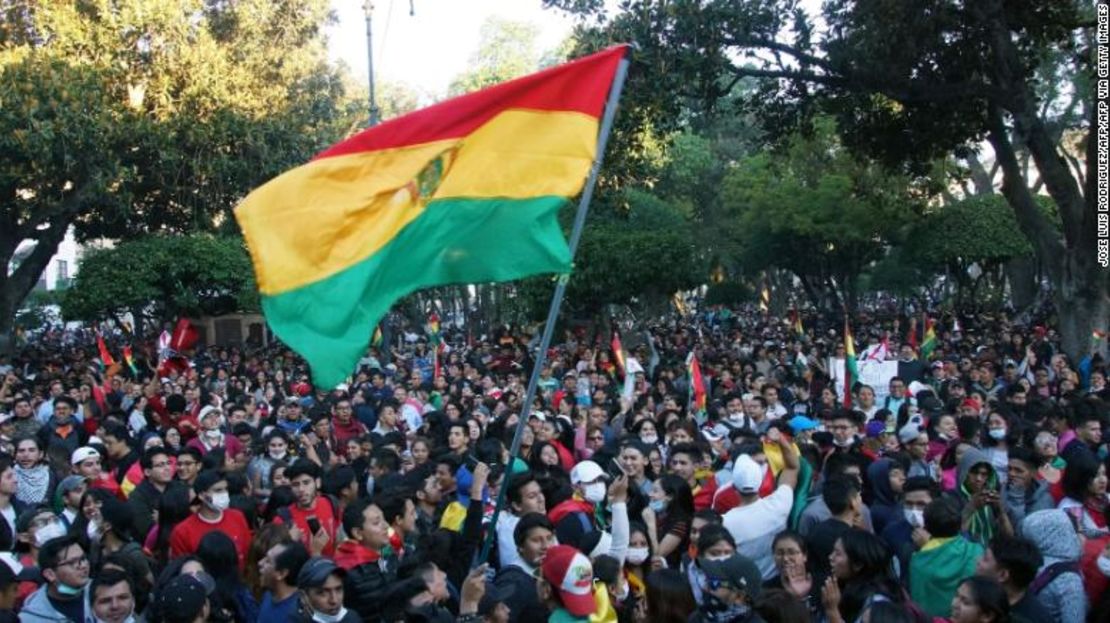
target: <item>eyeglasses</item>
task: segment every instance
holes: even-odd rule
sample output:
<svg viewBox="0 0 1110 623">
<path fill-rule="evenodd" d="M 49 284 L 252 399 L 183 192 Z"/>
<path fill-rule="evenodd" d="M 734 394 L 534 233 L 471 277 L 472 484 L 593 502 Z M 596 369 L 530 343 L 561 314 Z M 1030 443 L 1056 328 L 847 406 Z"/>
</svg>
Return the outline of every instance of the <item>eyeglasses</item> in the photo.
<svg viewBox="0 0 1110 623">
<path fill-rule="evenodd" d="M 604 437 L 600 435 L 590 436 L 589 439 L 591 441 L 604 441 Z"/>
<path fill-rule="evenodd" d="M 55 567 L 58 568 L 69 566 L 80 566 L 88 563 L 87 555 L 82 554 L 74 558 L 63 561 L 59 561 Z"/>
</svg>

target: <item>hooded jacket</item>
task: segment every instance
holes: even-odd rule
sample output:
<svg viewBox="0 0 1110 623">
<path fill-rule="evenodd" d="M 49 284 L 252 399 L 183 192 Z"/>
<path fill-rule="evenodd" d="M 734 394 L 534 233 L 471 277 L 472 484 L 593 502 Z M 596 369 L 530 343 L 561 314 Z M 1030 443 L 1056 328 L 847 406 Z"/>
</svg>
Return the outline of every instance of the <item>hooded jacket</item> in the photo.
<svg viewBox="0 0 1110 623">
<path fill-rule="evenodd" d="M 391 556 L 384 557 L 378 552 L 366 547 L 354 540 L 346 540 L 339 545 L 334 558 L 336 565 L 347 572 L 344 588 L 344 605 L 358 614 L 361 619 L 367 623 L 374 623 L 381 620 L 391 587 L 396 582 L 398 564 L 396 558 Z"/>
<path fill-rule="evenodd" d="M 82 598 L 85 602 L 84 613 L 84 621 L 73 621 L 53 607 L 47 595 L 49 585 L 45 584 L 27 598 L 20 611 L 19 616 L 20 623 L 94 623 L 95 619 L 89 601 L 88 586 L 84 589 Z"/>
<path fill-rule="evenodd" d="M 1047 484 L 1039 480 L 1033 480 L 1030 487 L 1026 489 L 1015 488 L 1010 481 L 1003 488 L 1003 500 L 1012 525 L 1019 526 L 1026 516 L 1037 511 L 1051 509 L 1055 506 Z"/>
<path fill-rule="evenodd" d="M 1054 509 L 1035 512 L 1027 516 L 1022 523 L 1022 534 L 1036 545 L 1042 554 L 1044 562 L 1038 571 L 1038 577 L 1050 567 L 1059 563 L 1070 563 L 1078 565 L 1081 552 L 1079 539 L 1070 519 L 1064 511 Z M 1082 623 L 1087 616 L 1088 604 L 1082 579 L 1077 571 L 1059 573 L 1035 595 L 1052 615 L 1052 620 L 1062 623 Z"/>
<path fill-rule="evenodd" d="M 869 466 L 867 470 L 867 478 L 871 488 L 872 496 L 870 507 L 874 533 L 881 534 L 887 525 L 895 521 L 901 516 L 900 505 L 897 493 L 891 488 L 889 475 L 891 470 L 895 465 L 891 459 L 880 459 Z"/>
<path fill-rule="evenodd" d="M 990 475 L 987 482 L 986 487 L 999 490 L 999 480 L 987 454 L 976 448 L 972 448 L 967 451 L 959 462 L 957 472 L 956 489 L 948 494 L 957 501 L 962 512 L 966 504 L 970 504 L 971 494 L 965 484 L 969 473 L 976 465 L 984 465 L 990 468 Z M 985 506 L 975 512 L 967 532 L 978 542 L 983 544 L 988 543 L 995 534 L 998 526 L 998 519 L 993 508 Z"/>
</svg>

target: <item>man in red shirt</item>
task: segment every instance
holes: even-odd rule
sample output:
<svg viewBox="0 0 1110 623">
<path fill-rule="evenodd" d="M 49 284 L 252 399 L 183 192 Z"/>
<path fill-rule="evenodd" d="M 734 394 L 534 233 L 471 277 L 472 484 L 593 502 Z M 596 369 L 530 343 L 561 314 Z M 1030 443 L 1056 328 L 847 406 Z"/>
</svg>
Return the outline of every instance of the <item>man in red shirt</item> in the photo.
<svg viewBox="0 0 1110 623">
<path fill-rule="evenodd" d="M 198 505 L 197 511 L 175 527 L 170 535 L 170 553 L 173 558 L 195 553 L 202 538 L 211 531 L 219 531 L 225 533 L 234 543 L 238 555 L 240 570 L 245 568 L 247 552 L 252 539 L 252 534 L 246 519 L 241 511 L 229 508 L 230 500 L 227 481 L 223 473 L 216 470 L 204 470 L 196 478 L 193 487 Z"/>
<path fill-rule="evenodd" d="M 352 439 L 357 439 L 368 433 L 366 426 L 355 418 L 351 401 L 345 397 L 338 400 L 333 410 L 333 417 L 332 426 L 336 442 L 336 452 L 341 456 L 346 456 L 347 442 Z"/>
<path fill-rule="evenodd" d="M 323 555 L 329 557 L 334 555 L 341 518 L 340 512 L 334 499 L 329 496 L 319 494 L 321 473 L 320 467 L 310 460 L 301 457 L 285 470 L 285 476 L 289 481 L 296 500 L 294 504 L 279 510 L 274 522 L 292 524 L 291 531 L 294 538 L 301 540 L 313 555 Z"/>
</svg>

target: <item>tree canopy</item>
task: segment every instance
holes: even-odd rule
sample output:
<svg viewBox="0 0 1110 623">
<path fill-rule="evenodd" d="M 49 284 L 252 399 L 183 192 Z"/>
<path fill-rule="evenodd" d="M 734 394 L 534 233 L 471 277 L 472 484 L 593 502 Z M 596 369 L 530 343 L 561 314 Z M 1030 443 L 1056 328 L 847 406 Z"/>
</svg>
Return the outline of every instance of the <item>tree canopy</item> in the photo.
<svg viewBox="0 0 1110 623">
<path fill-rule="evenodd" d="M 133 313 L 138 331 L 143 319 L 158 321 L 171 320 L 180 315 L 216 315 L 231 312 L 257 310 L 259 305 L 250 259 L 241 238 L 197 234 L 185 236 L 147 236 L 123 242 L 114 247 L 90 250 L 83 259 L 74 285 L 65 291 L 62 301 L 63 316 L 68 320 L 93 321 L 106 318 L 120 318 L 126 313 Z"/>
<path fill-rule="evenodd" d="M 80 239 L 131 237 L 145 233 L 235 231 L 228 211 L 250 190 L 338 139 L 366 116 L 355 113 L 364 104 L 347 96 L 345 75 L 326 58 L 324 28 L 332 18 L 328 0 L 240 0 L 236 2 L 208 2 L 201 0 L 90 0 L 72 3 L 9 3 L 0 30 L 0 191 L 0 262 L 8 263 L 22 239 L 34 240 L 36 247 L 11 276 L 0 272 L 0 336 L 8 333 L 15 307 L 32 287 L 68 228 L 74 226 Z"/>
</svg>

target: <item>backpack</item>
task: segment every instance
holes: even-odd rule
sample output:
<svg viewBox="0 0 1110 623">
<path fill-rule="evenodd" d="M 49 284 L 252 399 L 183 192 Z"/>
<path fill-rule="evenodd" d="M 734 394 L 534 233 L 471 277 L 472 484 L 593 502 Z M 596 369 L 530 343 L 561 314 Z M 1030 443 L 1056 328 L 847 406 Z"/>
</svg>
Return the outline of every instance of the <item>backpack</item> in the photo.
<svg viewBox="0 0 1110 623">
<path fill-rule="evenodd" d="M 1062 561 L 1050 565 L 1040 572 L 1029 586 L 1028 591 L 1034 595 L 1037 595 L 1057 577 L 1065 573 L 1074 573 L 1079 575 L 1079 570 L 1078 563 L 1074 561 Z"/>
</svg>

